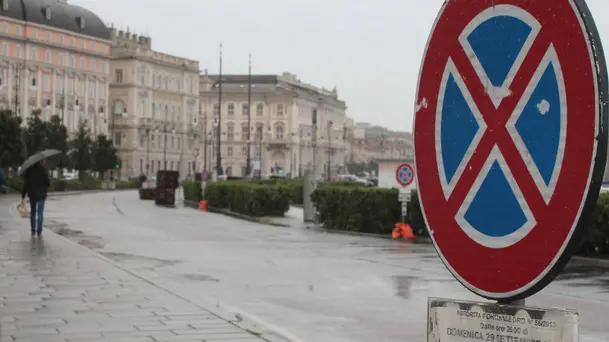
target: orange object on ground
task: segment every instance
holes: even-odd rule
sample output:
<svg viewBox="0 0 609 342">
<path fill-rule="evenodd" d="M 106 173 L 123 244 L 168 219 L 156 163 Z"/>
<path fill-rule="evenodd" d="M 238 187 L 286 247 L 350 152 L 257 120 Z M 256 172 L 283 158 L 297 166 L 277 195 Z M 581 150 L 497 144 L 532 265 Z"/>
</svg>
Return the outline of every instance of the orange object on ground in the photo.
<svg viewBox="0 0 609 342">
<path fill-rule="evenodd" d="M 199 204 L 199 209 L 202 211 L 208 211 L 208 201 L 206 200 L 201 200 Z"/>
<path fill-rule="evenodd" d="M 415 236 L 412 229 L 410 225 L 405 223 L 396 223 L 395 226 L 394 230 L 392 231 L 392 235 L 393 239 L 399 239 L 401 236 L 405 239 L 413 239 L 416 237 Z"/>
</svg>

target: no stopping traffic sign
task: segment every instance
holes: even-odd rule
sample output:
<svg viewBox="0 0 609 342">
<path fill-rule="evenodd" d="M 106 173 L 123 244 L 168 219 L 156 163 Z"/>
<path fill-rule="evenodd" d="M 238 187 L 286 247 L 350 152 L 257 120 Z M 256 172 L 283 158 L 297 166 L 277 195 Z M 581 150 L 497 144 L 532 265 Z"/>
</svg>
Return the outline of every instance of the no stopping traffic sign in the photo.
<svg viewBox="0 0 609 342">
<path fill-rule="evenodd" d="M 487 298 L 509 300 L 524 298 L 542 289 L 560 272 L 581 240 L 598 195 L 606 161 L 607 129 L 607 72 L 601 43 L 590 12 L 583 0 L 508 0 L 484 1 L 465 0 L 445 2 L 433 28 L 421 67 L 414 127 L 418 192 L 422 210 L 438 253 L 451 273 L 470 290 Z"/>
</svg>

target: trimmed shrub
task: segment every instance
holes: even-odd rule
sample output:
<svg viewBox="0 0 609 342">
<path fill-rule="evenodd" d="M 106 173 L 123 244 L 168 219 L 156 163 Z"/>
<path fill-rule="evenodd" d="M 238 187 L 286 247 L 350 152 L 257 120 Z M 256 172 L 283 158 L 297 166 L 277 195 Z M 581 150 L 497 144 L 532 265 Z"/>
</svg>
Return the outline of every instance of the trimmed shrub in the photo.
<svg viewBox="0 0 609 342">
<path fill-rule="evenodd" d="M 195 202 L 195 203 L 199 203 L 202 198 L 201 183 L 200 181 L 191 181 L 187 180 L 182 183 L 184 193 L 184 197 L 186 201 Z"/>
<path fill-rule="evenodd" d="M 288 189 L 280 184 L 263 184 L 254 182 L 242 181 L 220 181 L 206 184 L 205 196 L 208 201 L 209 206 L 220 209 L 228 209 L 234 212 L 256 217 L 271 216 L 282 216 L 289 210 L 290 200 L 290 194 Z"/>
<path fill-rule="evenodd" d="M 601 193 L 597 201 L 596 207 L 592 215 L 591 225 L 580 250 L 580 254 L 592 256 L 599 256 L 597 255 L 609 256 L 609 194 L 605 193 Z"/>
<path fill-rule="evenodd" d="M 398 189 L 384 189 L 349 186 L 330 186 L 324 185 L 319 187 L 312 193 L 312 198 L 319 213 L 319 218 L 327 229 L 351 231 L 378 234 L 390 234 L 396 222 L 400 220 L 401 208 L 398 198 Z"/>
<path fill-rule="evenodd" d="M 135 189 L 139 188 L 139 186 L 138 181 L 133 180 L 131 181 L 115 181 L 115 189 Z"/>
</svg>

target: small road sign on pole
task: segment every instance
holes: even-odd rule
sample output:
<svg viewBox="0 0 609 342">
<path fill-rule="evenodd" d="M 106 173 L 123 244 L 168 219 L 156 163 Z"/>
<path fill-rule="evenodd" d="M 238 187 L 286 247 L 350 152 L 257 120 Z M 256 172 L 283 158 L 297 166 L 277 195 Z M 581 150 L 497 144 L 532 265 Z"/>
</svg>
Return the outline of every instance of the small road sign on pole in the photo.
<svg viewBox="0 0 609 342">
<path fill-rule="evenodd" d="M 605 167 L 607 148 L 607 71 L 601 42 L 591 14 L 584 0 L 505 0 L 497 1 L 446 1 L 434 25 L 422 63 L 417 94 L 414 131 L 418 192 L 422 210 L 438 253 L 449 270 L 467 288 L 480 296 L 505 302 L 521 300 L 539 291 L 552 281 L 579 247 L 597 199 Z"/>
<path fill-rule="evenodd" d="M 396 179 L 398 183 L 402 186 L 407 186 L 413 183 L 415 176 L 414 168 L 409 164 L 406 163 L 401 165 L 396 169 Z"/>
</svg>

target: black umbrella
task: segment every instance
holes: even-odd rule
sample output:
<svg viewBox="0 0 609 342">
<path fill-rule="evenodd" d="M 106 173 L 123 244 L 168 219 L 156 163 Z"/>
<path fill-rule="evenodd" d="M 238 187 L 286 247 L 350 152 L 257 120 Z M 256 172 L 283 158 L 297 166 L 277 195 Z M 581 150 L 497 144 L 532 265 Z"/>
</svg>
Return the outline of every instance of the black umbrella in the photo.
<svg viewBox="0 0 609 342">
<path fill-rule="evenodd" d="M 18 175 L 22 177 L 25 173 L 25 171 L 37 163 L 45 159 L 46 159 L 49 164 L 49 167 L 53 168 L 52 164 L 59 163 L 59 156 L 61 155 L 61 151 L 53 149 L 48 149 L 39 152 L 27 158 L 25 162 L 20 167 Z"/>
</svg>

